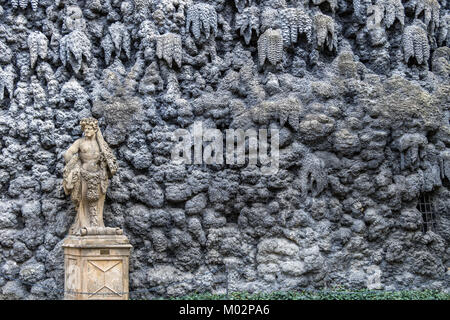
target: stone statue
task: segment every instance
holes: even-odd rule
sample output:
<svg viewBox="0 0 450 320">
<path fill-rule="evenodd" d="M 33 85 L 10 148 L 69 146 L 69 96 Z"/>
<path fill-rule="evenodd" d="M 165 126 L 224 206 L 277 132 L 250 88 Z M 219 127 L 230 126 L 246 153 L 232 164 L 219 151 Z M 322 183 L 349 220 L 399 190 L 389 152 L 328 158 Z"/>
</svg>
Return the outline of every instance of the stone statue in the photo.
<svg viewBox="0 0 450 320">
<path fill-rule="evenodd" d="M 122 230 L 118 228 L 109 228 L 104 226 L 103 217 L 103 210 L 105 197 L 108 184 L 108 178 L 112 177 L 116 172 L 118 168 L 117 161 L 108 145 L 104 140 L 98 125 L 98 121 L 93 118 L 85 118 L 80 121 L 81 128 L 85 136 L 79 139 L 68 149 L 64 155 L 66 165 L 63 172 L 63 185 L 66 195 L 71 194 L 71 197 L 76 207 L 77 212 L 74 224 L 71 227 L 69 233 L 77 236 L 91 235 L 122 234 Z"/>
</svg>

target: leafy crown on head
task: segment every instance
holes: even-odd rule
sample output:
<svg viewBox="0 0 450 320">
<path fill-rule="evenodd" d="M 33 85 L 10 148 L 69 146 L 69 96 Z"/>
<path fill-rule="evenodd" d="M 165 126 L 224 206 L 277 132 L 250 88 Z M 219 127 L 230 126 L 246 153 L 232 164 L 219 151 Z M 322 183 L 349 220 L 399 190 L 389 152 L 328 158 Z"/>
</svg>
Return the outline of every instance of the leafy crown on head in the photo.
<svg viewBox="0 0 450 320">
<path fill-rule="evenodd" d="M 89 118 L 85 118 L 81 119 L 80 124 L 82 131 L 84 131 L 86 126 L 88 125 L 93 127 L 95 131 L 98 131 L 98 120 L 94 118 L 90 117 Z"/>
</svg>

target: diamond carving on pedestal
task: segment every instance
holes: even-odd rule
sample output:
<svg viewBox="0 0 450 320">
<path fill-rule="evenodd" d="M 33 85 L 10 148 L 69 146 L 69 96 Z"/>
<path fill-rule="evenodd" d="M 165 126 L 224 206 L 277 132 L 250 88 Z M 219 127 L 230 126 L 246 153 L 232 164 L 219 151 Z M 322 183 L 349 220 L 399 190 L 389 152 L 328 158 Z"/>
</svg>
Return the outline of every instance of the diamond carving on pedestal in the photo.
<svg viewBox="0 0 450 320">
<path fill-rule="evenodd" d="M 100 294 L 108 296 L 112 296 L 121 297 L 122 295 L 123 286 L 122 279 L 123 265 L 121 260 L 89 260 L 87 268 L 88 278 L 87 287 L 89 294 L 88 298 L 97 298 Z"/>
</svg>

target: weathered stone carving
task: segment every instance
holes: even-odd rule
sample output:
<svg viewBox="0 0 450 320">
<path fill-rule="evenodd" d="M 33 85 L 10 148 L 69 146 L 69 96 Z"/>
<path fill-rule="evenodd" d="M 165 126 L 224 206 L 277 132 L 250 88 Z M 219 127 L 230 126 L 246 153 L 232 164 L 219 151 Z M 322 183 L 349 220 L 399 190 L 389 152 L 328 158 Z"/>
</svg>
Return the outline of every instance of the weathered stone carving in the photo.
<svg viewBox="0 0 450 320">
<path fill-rule="evenodd" d="M 125 53 L 125 54 L 128 59 L 131 57 L 130 52 L 130 36 L 127 29 L 122 23 L 116 22 L 110 26 L 108 32 L 101 42 L 102 47 L 105 53 L 105 60 L 108 65 L 111 59 L 112 52 L 115 52 L 116 57 L 120 57 L 122 49 Z"/>
<path fill-rule="evenodd" d="M 404 8 L 402 4 L 401 0 L 378 0 L 375 5 L 369 6 L 367 9 L 367 13 L 371 15 L 367 22 L 368 28 L 370 28 L 375 25 L 375 26 L 379 27 L 382 20 L 383 24 L 386 28 L 390 28 L 394 23 L 396 19 L 404 26 Z"/>
<path fill-rule="evenodd" d="M 283 40 L 280 29 L 269 29 L 262 34 L 258 40 L 258 52 L 259 64 L 263 65 L 266 59 L 272 64 L 275 65 L 282 61 L 283 53 Z"/>
<path fill-rule="evenodd" d="M 439 27 L 440 9 L 440 5 L 438 0 L 415 0 L 415 16 L 416 20 L 423 12 L 424 21 L 425 25 L 430 29 L 431 34 L 433 34 L 436 28 Z"/>
<path fill-rule="evenodd" d="M 37 109 L 39 109 L 45 105 L 46 98 L 46 94 L 45 91 L 40 84 L 38 80 L 34 75 L 31 79 L 30 90 L 32 93 L 33 102 L 33 106 Z"/>
<path fill-rule="evenodd" d="M 4 68 L 0 67 L 0 98 L 2 101 L 4 97 L 5 89 L 9 94 L 11 96 L 12 96 L 14 89 L 14 80 L 16 77 L 15 71 L 13 65 L 10 64 L 5 67 Z"/>
<path fill-rule="evenodd" d="M 31 3 L 32 10 L 35 11 L 36 11 L 39 3 L 39 0 L 12 0 L 11 3 L 14 9 L 15 9 L 18 7 L 20 7 L 22 9 L 26 9 L 28 5 L 28 3 Z"/>
<path fill-rule="evenodd" d="M 286 126 L 288 123 L 296 132 L 299 128 L 299 114 L 302 108 L 301 103 L 295 97 L 289 96 L 288 97 L 274 101 L 266 100 L 261 103 L 257 106 L 252 109 L 250 113 L 252 120 L 258 123 L 263 123 L 267 124 L 271 120 L 278 120 L 281 126 Z"/>
<path fill-rule="evenodd" d="M 83 118 L 80 123 L 84 136 L 76 141 L 65 153 L 64 157 L 66 164 L 63 174 L 63 185 L 65 193 L 70 195 L 76 207 L 77 213 L 74 223 L 70 229 L 70 234 L 81 235 L 122 234 L 121 230 L 117 228 L 109 228 L 104 226 L 103 217 L 103 209 L 106 192 L 108 185 L 108 178 L 115 174 L 118 168 L 117 162 L 111 150 L 105 141 L 98 127 L 98 121 L 93 118 Z"/>
<path fill-rule="evenodd" d="M 167 33 L 157 37 L 156 48 L 156 54 L 159 59 L 164 59 L 171 68 L 173 61 L 180 67 L 182 62 L 182 45 L 181 38 L 179 35 L 171 33 Z"/>
<path fill-rule="evenodd" d="M 205 35 L 206 39 L 209 39 L 211 35 L 214 38 L 217 33 L 217 14 L 214 7 L 208 4 L 199 3 L 191 6 L 188 8 L 186 16 L 186 29 L 187 31 L 191 30 L 194 37 L 197 41 L 199 39 L 202 31 Z"/>
<path fill-rule="evenodd" d="M 426 64 L 430 56 L 430 47 L 428 41 L 428 36 L 426 30 L 426 26 L 420 21 L 416 19 L 415 24 L 409 26 L 405 28 L 403 39 L 403 43 L 404 57 L 405 62 L 408 62 L 411 57 L 415 57 L 418 64 Z"/>
<path fill-rule="evenodd" d="M 28 37 L 27 41 L 30 52 L 31 67 L 33 68 L 37 60 L 38 56 L 42 59 L 45 59 L 47 55 L 48 45 L 48 40 L 45 36 L 45 35 L 38 31 L 36 32 L 32 32 Z"/>
<path fill-rule="evenodd" d="M 299 33 L 300 34 L 305 34 L 307 38 L 308 42 L 311 42 L 312 34 L 312 21 L 308 14 L 304 10 L 300 8 L 289 8 L 281 10 L 281 25 L 282 33 L 285 44 L 289 45 L 297 43 Z"/>
<path fill-rule="evenodd" d="M 419 160 L 424 158 L 425 154 L 425 146 L 427 143 L 427 139 L 423 135 L 417 134 L 404 134 L 399 140 L 399 149 L 401 153 L 401 169 L 403 170 L 406 168 L 413 168 L 411 169 L 417 168 L 419 164 Z"/>
<path fill-rule="evenodd" d="M 83 57 L 88 62 L 92 59 L 91 48 L 91 43 L 85 32 L 85 22 L 82 16 L 81 9 L 77 6 L 69 6 L 66 10 L 66 16 L 64 22 L 65 29 L 71 32 L 64 36 L 60 41 L 60 46 L 59 53 L 61 61 L 65 67 L 68 62 L 77 74 L 82 67 Z"/>
<path fill-rule="evenodd" d="M 302 197 L 305 197 L 310 194 L 313 198 L 314 197 L 318 196 L 324 189 L 327 183 L 327 176 L 323 160 L 312 154 L 308 154 L 303 161 L 303 166 L 300 172 L 301 187 Z"/>
<path fill-rule="evenodd" d="M 334 20 L 329 16 L 325 15 L 321 13 L 317 13 L 314 18 L 315 27 L 317 42 L 317 47 L 320 48 L 326 46 L 330 52 L 337 49 L 337 36 L 335 31 L 335 27 Z"/>
<path fill-rule="evenodd" d="M 86 27 L 86 25 L 81 8 L 76 5 L 70 5 L 66 8 L 65 12 L 63 28 L 64 32 L 65 31 L 84 30 Z"/>
<path fill-rule="evenodd" d="M 250 42 L 253 30 L 258 37 L 259 33 L 259 16 L 260 12 L 258 7 L 251 6 L 253 7 L 248 7 L 244 9 L 242 13 L 238 13 L 236 16 L 235 29 L 239 31 L 241 36 L 244 36 L 245 43 L 248 45 Z"/>
</svg>

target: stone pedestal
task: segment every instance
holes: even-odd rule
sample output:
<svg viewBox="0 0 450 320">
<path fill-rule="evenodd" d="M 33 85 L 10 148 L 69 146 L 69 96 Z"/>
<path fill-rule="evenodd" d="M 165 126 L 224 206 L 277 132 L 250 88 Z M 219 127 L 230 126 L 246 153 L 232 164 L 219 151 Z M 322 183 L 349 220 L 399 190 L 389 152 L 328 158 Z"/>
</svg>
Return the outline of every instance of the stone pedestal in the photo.
<svg viewBox="0 0 450 320">
<path fill-rule="evenodd" d="M 90 236 L 69 236 L 65 239 L 63 244 L 65 260 L 65 300 L 127 300 L 129 297 L 128 293 L 129 289 L 129 259 L 131 246 L 127 237 L 123 235 L 94 235 Z"/>
</svg>

